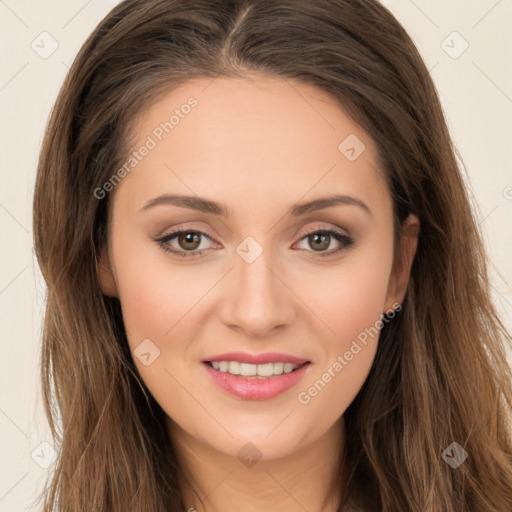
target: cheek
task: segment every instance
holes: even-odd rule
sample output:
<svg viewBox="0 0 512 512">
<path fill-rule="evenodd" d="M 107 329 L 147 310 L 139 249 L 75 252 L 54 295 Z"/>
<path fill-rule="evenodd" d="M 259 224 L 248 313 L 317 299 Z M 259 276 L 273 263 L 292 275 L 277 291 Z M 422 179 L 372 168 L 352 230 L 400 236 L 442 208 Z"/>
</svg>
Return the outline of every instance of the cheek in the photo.
<svg viewBox="0 0 512 512">
<path fill-rule="evenodd" d="M 113 250 L 118 286 L 119 298 L 122 306 L 123 318 L 132 350 L 145 338 L 159 340 L 159 344 L 172 337 L 186 321 L 186 316 L 204 293 L 205 284 L 201 285 L 201 280 L 197 274 L 179 265 L 172 265 L 167 261 L 165 253 L 155 243 L 137 239 L 131 234 L 120 227 L 118 233 L 121 233 L 113 245 Z"/>
<path fill-rule="evenodd" d="M 305 301 L 317 317 L 321 319 L 326 327 L 325 334 L 329 344 L 340 350 L 366 328 L 374 325 L 384 311 L 392 262 L 392 248 L 382 244 L 374 249 L 351 254 L 343 262 L 327 271 L 324 269 L 315 274 L 309 274 L 306 279 L 301 279 L 301 294 L 306 297 Z"/>
<path fill-rule="evenodd" d="M 353 400 L 365 382 L 375 357 L 382 321 L 381 316 L 383 312 L 392 262 L 392 248 L 390 244 L 382 244 L 379 249 L 360 253 L 335 269 L 325 281 L 329 285 L 322 288 L 314 285 L 312 278 L 305 283 L 305 288 L 317 291 L 309 293 L 309 303 L 314 304 L 312 309 L 328 329 L 322 329 L 322 336 L 324 355 L 315 368 L 307 382 L 302 385 L 296 400 L 309 411 L 314 410 L 323 411 L 322 423 L 330 424 L 343 413 Z"/>
<path fill-rule="evenodd" d="M 130 282 L 129 286 L 124 289 L 120 296 L 125 324 L 131 339 L 134 343 L 139 337 L 153 337 L 164 340 L 173 336 L 180 322 L 187 314 L 200 297 L 199 292 L 199 287 L 195 285 L 195 281 L 191 281 L 190 276 L 179 272 L 169 273 L 169 270 L 161 272 L 156 266 L 151 269 L 146 269 L 137 275 L 127 272 L 127 278 Z"/>
<path fill-rule="evenodd" d="M 325 322 L 332 332 L 322 336 L 323 348 L 323 356 L 312 369 L 309 379 L 303 383 L 297 394 L 297 401 L 306 413 L 318 415 L 319 428 L 326 428 L 342 415 L 357 395 L 367 378 L 376 354 L 382 322 L 381 317 L 383 303 L 381 290 L 375 288 L 375 281 L 364 284 L 359 284 L 354 291 L 347 287 L 341 295 L 332 298 L 336 307 L 330 306 L 330 316 L 325 315 Z"/>
<path fill-rule="evenodd" d="M 189 373 L 189 368 L 187 364 L 188 341 L 193 335 L 194 326 L 189 323 L 187 316 L 205 291 L 190 281 L 190 274 L 178 271 L 173 272 L 160 266 L 150 265 L 138 269 L 133 265 L 126 265 L 122 271 L 118 272 L 119 278 L 129 281 L 129 286 L 125 286 L 120 296 L 124 323 L 126 328 L 128 342 L 134 362 L 142 379 L 152 395 L 169 415 L 190 408 L 190 396 L 184 390 L 183 386 Z"/>
</svg>

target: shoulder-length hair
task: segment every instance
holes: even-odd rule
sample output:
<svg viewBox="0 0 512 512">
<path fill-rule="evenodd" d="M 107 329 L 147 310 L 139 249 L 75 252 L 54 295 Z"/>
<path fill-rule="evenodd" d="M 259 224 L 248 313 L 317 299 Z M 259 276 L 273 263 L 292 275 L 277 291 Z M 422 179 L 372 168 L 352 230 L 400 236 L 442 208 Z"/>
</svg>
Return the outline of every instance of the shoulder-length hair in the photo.
<svg viewBox="0 0 512 512">
<path fill-rule="evenodd" d="M 175 86 L 195 77 L 235 77 L 259 73 L 315 86 L 329 93 L 376 142 L 379 161 L 394 201 L 395 249 L 400 247 L 400 226 L 410 212 L 418 216 L 422 227 L 402 311 L 382 328 L 377 353 L 368 379 L 345 413 L 347 446 L 338 473 L 347 468 L 348 479 L 337 478 L 345 506 L 388 512 L 502 512 L 512 509 L 512 442 L 509 427 L 512 392 L 505 347 L 512 340 L 492 304 L 485 250 L 454 147 L 433 81 L 413 42 L 399 22 L 376 0 L 126 0 L 114 8 L 84 43 L 68 73 L 48 122 L 38 165 L 33 212 L 35 251 L 48 290 L 44 323 L 41 372 L 44 405 L 59 456 L 44 493 L 44 511 L 155 512 L 186 510 L 178 485 L 181 472 L 173 445 L 164 427 L 164 413 L 141 381 L 128 348 L 119 300 L 102 294 L 96 269 L 101 247 L 106 243 L 110 196 L 99 199 L 96 190 L 108 181 L 129 155 L 135 118 Z M 456 470 L 443 460 L 443 450 L 455 441 L 469 454 Z"/>
</svg>

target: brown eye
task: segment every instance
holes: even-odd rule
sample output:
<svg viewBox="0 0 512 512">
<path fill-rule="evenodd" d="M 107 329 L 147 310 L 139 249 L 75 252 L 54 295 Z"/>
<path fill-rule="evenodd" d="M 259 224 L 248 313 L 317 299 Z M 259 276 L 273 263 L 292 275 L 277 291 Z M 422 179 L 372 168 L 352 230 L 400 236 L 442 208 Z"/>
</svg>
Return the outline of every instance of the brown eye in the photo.
<svg viewBox="0 0 512 512">
<path fill-rule="evenodd" d="M 330 256 L 339 252 L 349 247 L 354 244 L 354 240 L 349 236 L 334 230 L 320 229 L 316 229 L 318 230 L 307 233 L 300 241 L 306 241 L 308 247 L 312 249 L 312 251 L 307 251 L 317 253 L 318 256 Z M 339 248 L 326 252 L 333 240 L 338 242 Z"/>
<path fill-rule="evenodd" d="M 180 247 L 187 250 L 197 250 L 201 240 L 201 234 L 194 232 L 182 232 L 178 234 L 176 239 Z"/>
<path fill-rule="evenodd" d="M 322 251 L 328 248 L 331 240 L 331 236 L 327 234 L 323 233 L 315 233 L 307 236 L 308 242 L 313 249 Z"/>
<path fill-rule="evenodd" d="M 202 252 L 199 248 L 203 239 L 212 240 L 208 235 L 200 231 L 183 229 L 175 231 L 155 240 L 161 247 L 165 251 L 179 256 L 190 257 L 200 256 Z M 170 243 L 176 241 L 175 245 Z"/>
</svg>

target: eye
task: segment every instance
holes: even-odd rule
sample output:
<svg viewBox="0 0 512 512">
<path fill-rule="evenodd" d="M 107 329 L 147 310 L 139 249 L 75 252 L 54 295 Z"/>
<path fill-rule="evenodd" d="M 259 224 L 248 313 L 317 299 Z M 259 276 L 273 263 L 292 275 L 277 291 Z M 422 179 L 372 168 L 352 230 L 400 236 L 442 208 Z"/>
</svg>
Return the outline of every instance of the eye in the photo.
<svg viewBox="0 0 512 512">
<path fill-rule="evenodd" d="M 316 228 L 301 238 L 300 242 L 305 241 L 319 257 L 327 257 L 338 253 L 354 244 L 354 240 L 350 236 L 334 230 L 328 229 L 320 229 Z M 333 241 L 339 242 L 340 246 L 332 251 L 324 252 L 330 246 Z"/>
<path fill-rule="evenodd" d="M 184 228 L 172 232 L 154 240 L 165 251 L 183 257 L 200 257 L 205 247 L 201 247 L 202 239 L 206 239 L 213 242 L 213 238 L 201 231 Z M 354 240 L 350 236 L 331 229 L 316 229 L 310 231 L 300 239 L 299 243 L 304 240 L 314 250 L 309 252 L 314 252 L 321 257 L 326 257 L 338 253 L 354 244 Z M 334 240 L 339 243 L 339 247 L 331 251 L 325 252 Z M 178 247 L 173 246 L 170 242 L 176 242 Z"/>
<path fill-rule="evenodd" d="M 182 229 L 175 231 L 155 240 L 161 247 L 165 251 L 183 257 L 197 257 L 202 255 L 202 250 L 198 250 L 202 242 L 201 238 L 205 238 L 212 241 L 212 238 L 205 233 L 200 231 L 188 229 Z M 175 240 L 178 245 L 178 249 L 172 248 L 170 242 Z"/>
</svg>

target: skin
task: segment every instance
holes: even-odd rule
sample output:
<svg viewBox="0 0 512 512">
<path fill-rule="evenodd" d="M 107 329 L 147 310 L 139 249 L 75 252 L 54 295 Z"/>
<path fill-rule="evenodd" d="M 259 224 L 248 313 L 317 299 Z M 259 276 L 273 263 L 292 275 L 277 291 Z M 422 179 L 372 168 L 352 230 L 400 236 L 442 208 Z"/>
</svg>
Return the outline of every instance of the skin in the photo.
<svg viewBox="0 0 512 512">
<path fill-rule="evenodd" d="M 336 457 L 345 442 L 343 414 L 366 380 L 377 349 L 378 336 L 370 337 L 362 348 L 306 405 L 298 401 L 298 393 L 306 391 L 348 350 L 358 335 L 403 301 L 417 244 L 419 220 L 411 215 L 403 226 L 403 258 L 393 257 L 392 199 L 376 161 L 376 146 L 370 137 L 324 92 L 311 86 L 259 75 L 243 78 L 195 79 L 171 91 L 136 120 L 134 149 L 139 147 L 160 123 L 193 96 L 199 103 L 113 190 L 108 247 L 101 254 L 99 277 L 103 293 L 120 299 L 131 350 L 148 338 L 161 352 L 147 367 L 137 357 L 133 358 L 142 378 L 168 416 L 168 429 L 182 461 L 207 507 L 203 507 L 185 480 L 182 485 L 188 509 L 230 511 L 239 503 L 245 511 L 335 511 L 340 495 L 325 496 L 326 489 L 336 471 Z M 312 363 L 303 379 L 294 387 L 270 400 L 243 400 L 213 385 L 201 362 L 209 356 L 237 350 L 253 353 L 282 352 L 304 358 Z M 164 193 L 195 195 L 225 204 L 232 216 L 225 218 L 173 205 L 160 205 L 140 212 L 147 201 Z M 335 193 L 350 195 L 367 203 L 371 213 L 356 205 L 339 205 L 297 217 L 286 215 L 292 205 Z M 167 253 L 154 239 L 183 227 L 204 232 L 213 239 L 201 238 L 195 244 L 176 238 L 167 244 L 180 252 L 203 250 L 202 256 L 185 258 Z M 352 237 L 354 245 L 345 247 L 333 237 L 322 246 L 304 234 L 312 228 L 333 229 Z M 337 147 L 351 133 L 365 144 L 365 150 L 352 162 Z M 263 253 L 250 264 L 235 251 L 248 235 L 256 239 Z M 252 467 L 245 466 L 236 453 L 249 442 L 256 446 L 262 458 Z M 323 258 L 319 255 L 341 248 L 340 252 Z"/>
</svg>

